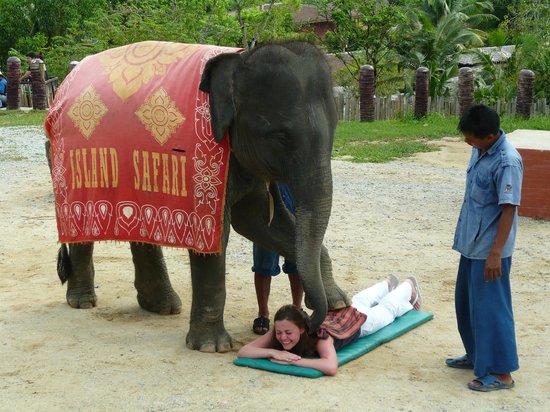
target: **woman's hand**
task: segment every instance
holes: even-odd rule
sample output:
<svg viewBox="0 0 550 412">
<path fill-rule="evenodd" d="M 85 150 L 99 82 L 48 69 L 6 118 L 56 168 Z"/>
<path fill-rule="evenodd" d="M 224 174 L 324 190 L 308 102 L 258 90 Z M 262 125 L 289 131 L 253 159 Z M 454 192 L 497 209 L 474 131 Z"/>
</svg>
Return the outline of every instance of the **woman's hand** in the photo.
<svg viewBox="0 0 550 412">
<path fill-rule="evenodd" d="M 303 358 L 297 355 L 287 351 L 274 351 L 270 360 L 275 363 L 282 364 L 291 364 Z"/>
</svg>

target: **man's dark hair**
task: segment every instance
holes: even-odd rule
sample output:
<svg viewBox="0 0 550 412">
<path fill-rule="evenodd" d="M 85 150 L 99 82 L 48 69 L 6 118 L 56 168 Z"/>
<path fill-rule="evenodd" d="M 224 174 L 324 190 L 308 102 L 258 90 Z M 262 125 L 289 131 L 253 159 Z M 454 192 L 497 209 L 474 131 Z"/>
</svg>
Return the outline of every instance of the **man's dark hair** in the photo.
<svg viewBox="0 0 550 412">
<path fill-rule="evenodd" d="M 458 129 L 463 133 L 470 133 L 478 138 L 483 139 L 492 134 L 498 135 L 500 128 L 500 119 L 498 114 L 494 109 L 482 104 L 477 104 L 467 109 L 462 116 L 458 124 Z"/>
<path fill-rule="evenodd" d="M 33 59 L 37 57 L 36 53 L 32 52 L 30 52 L 25 55 L 28 57 L 29 57 Z"/>
</svg>

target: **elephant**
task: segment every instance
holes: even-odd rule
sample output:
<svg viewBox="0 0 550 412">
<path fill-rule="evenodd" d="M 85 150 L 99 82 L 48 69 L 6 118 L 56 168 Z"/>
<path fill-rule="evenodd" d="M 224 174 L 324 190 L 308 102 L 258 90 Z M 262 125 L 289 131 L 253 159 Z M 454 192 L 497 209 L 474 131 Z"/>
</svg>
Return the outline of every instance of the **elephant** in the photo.
<svg viewBox="0 0 550 412">
<path fill-rule="evenodd" d="M 310 330 L 318 329 L 328 310 L 349 306 L 350 300 L 333 278 L 331 260 L 323 241 L 332 208 L 332 187 L 331 154 L 337 117 L 332 90 L 331 71 L 318 47 L 306 42 L 267 43 L 240 53 L 223 53 L 207 60 L 199 86 L 201 91 L 208 94 L 212 132 L 217 143 L 229 135 L 230 157 L 225 200 L 221 253 L 205 254 L 189 250 L 192 286 L 192 299 L 189 329 L 185 339 L 188 348 L 205 352 L 226 352 L 232 349 L 233 342 L 224 325 L 226 248 L 231 227 L 242 236 L 295 262 L 304 288 L 306 306 L 312 310 Z M 130 241 L 135 271 L 135 285 L 139 305 L 146 310 L 163 314 L 174 314 L 181 312 L 181 301 L 171 284 L 160 246 Z M 58 275 L 67 282 L 67 303 L 74 308 L 91 308 L 97 304 L 94 282 L 93 242 L 62 244 L 58 254 Z M 291 215 L 284 206 L 276 182 L 287 182 L 296 203 L 296 215 Z"/>
</svg>

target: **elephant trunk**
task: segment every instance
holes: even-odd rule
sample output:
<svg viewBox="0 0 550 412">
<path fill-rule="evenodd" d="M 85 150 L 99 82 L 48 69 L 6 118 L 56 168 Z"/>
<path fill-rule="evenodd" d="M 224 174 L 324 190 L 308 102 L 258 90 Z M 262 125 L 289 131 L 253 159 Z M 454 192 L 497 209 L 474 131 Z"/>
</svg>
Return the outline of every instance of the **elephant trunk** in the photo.
<svg viewBox="0 0 550 412">
<path fill-rule="evenodd" d="M 310 327 L 312 333 L 319 327 L 325 318 L 328 310 L 328 303 L 325 288 L 321 274 L 321 252 L 323 241 L 330 215 L 332 204 L 332 176 L 329 159 L 329 165 L 324 167 L 318 167 L 310 171 L 311 178 L 300 182 L 300 187 L 290 187 L 296 202 L 296 262 L 303 286 L 308 307 L 313 310 Z"/>
</svg>

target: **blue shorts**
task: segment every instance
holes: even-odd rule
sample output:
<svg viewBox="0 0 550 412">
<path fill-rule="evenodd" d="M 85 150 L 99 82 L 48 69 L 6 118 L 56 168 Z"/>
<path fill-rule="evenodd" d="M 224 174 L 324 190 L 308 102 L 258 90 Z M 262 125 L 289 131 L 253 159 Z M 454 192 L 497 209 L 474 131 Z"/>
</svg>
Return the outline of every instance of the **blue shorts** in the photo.
<svg viewBox="0 0 550 412">
<path fill-rule="evenodd" d="M 253 258 L 254 264 L 252 267 L 252 272 L 267 276 L 277 276 L 281 271 L 279 264 L 279 255 L 258 245 L 254 244 L 253 247 Z M 295 214 L 295 205 L 287 184 L 281 183 L 278 186 L 283 202 L 288 210 L 293 214 Z M 282 268 L 283 272 L 287 274 L 297 274 L 297 268 L 295 263 L 285 259 Z"/>
<path fill-rule="evenodd" d="M 281 271 L 279 264 L 279 255 L 258 245 L 254 244 L 253 247 L 253 254 L 254 264 L 252 267 L 252 272 L 267 276 L 277 276 Z M 297 268 L 295 263 L 284 259 L 284 263 L 282 267 L 283 272 L 289 274 L 297 274 Z"/>
</svg>

